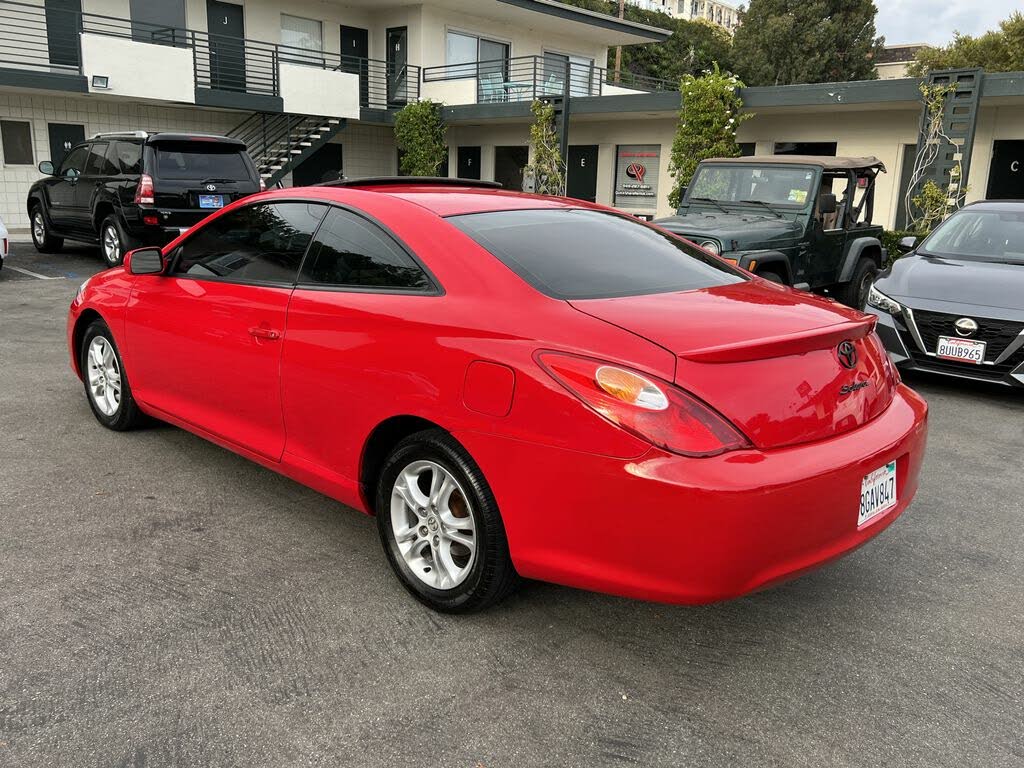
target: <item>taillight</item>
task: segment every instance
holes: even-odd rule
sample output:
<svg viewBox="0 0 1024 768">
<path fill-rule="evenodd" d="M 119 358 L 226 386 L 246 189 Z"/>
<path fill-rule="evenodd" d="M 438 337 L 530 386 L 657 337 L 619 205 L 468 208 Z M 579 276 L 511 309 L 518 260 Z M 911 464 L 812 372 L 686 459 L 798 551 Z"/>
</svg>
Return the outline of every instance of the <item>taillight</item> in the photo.
<svg viewBox="0 0 1024 768">
<path fill-rule="evenodd" d="M 2 248 L 0 248 L 0 254 L 7 254 L 8 252 L 9 242 L 7 238 L 2 238 Z"/>
<path fill-rule="evenodd" d="M 259 186 L 260 192 L 265 192 L 267 188 L 265 180 L 261 177 L 259 180 Z"/>
<path fill-rule="evenodd" d="M 142 174 L 139 180 L 134 200 L 135 204 L 151 205 L 155 204 L 154 193 L 154 186 L 152 177 L 147 174 Z"/>
<path fill-rule="evenodd" d="M 552 377 L 605 419 L 655 445 L 677 454 L 695 457 L 706 457 L 750 447 L 750 443 L 744 435 L 720 415 L 699 400 L 673 385 L 613 364 L 569 354 L 545 352 L 538 354 L 538 361 Z"/>
</svg>

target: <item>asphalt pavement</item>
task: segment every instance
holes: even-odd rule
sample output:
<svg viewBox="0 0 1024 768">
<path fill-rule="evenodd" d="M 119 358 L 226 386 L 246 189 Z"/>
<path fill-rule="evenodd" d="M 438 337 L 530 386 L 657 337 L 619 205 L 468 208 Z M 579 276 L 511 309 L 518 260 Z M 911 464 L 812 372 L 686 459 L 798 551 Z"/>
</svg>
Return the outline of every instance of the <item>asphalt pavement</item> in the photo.
<svg viewBox="0 0 1024 768">
<path fill-rule="evenodd" d="M 94 248 L 43 256 L 18 243 L 0 282 L 0 766 L 389 766 L 958 766 L 1024 766 L 1024 394 L 926 379 L 912 381 L 932 405 L 930 440 L 920 490 L 910 510 L 881 536 L 843 560 L 793 582 L 737 601 L 699 608 L 662 606 L 534 583 L 482 616 L 452 617 L 434 614 L 408 597 L 386 565 L 372 520 L 181 430 L 161 425 L 123 435 L 98 426 L 68 365 L 64 339 L 65 311 L 80 281 L 103 266 Z"/>
</svg>

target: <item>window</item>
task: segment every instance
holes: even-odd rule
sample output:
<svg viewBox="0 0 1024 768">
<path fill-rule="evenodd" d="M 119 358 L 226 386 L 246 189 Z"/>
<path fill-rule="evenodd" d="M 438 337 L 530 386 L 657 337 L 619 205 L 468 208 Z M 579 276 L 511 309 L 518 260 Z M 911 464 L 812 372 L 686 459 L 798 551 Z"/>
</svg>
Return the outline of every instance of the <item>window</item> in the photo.
<svg viewBox="0 0 1024 768">
<path fill-rule="evenodd" d="M 88 155 L 88 145 L 82 145 L 72 150 L 65 158 L 61 164 L 58 174 L 60 176 L 79 176 L 83 171 Z"/>
<path fill-rule="evenodd" d="M 34 165 L 31 135 L 31 124 L 26 121 L 20 121 L 0 120 L 0 138 L 2 138 L 3 160 L 6 165 Z"/>
<path fill-rule="evenodd" d="M 223 278 L 246 282 L 294 283 L 304 254 L 326 210 L 325 205 L 301 202 L 284 202 L 248 206 L 224 215 L 203 226 L 175 251 L 174 273 L 203 278 Z"/>
<path fill-rule="evenodd" d="M 537 209 L 504 211 L 451 217 L 446 219 L 466 233 L 536 289 L 551 297 L 566 300 L 638 295 L 689 290 L 738 283 L 744 280 L 737 271 L 677 238 L 664 234 L 628 216 L 581 209 L 559 210 Z"/>
<path fill-rule="evenodd" d="M 115 141 L 110 144 L 108 157 L 117 167 L 119 173 L 128 175 L 141 174 L 142 156 L 142 148 L 141 144 L 123 141 Z"/>
<path fill-rule="evenodd" d="M 286 46 L 296 50 L 282 52 L 282 59 L 289 62 L 312 64 L 320 67 L 323 63 L 322 25 L 320 21 L 282 14 L 281 19 L 281 45 Z"/>
<path fill-rule="evenodd" d="M 707 199 L 730 203 L 761 203 L 766 205 L 804 208 L 810 202 L 814 202 L 811 192 L 816 173 L 812 169 L 779 165 L 768 165 L 761 167 L 750 165 L 725 165 L 713 164 L 699 168 L 691 181 L 687 199 L 694 203 Z"/>
<path fill-rule="evenodd" d="M 431 281 L 420 266 L 387 234 L 375 224 L 349 211 L 333 207 L 321 228 L 304 267 L 301 282 L 307 283 L 364 288 L 427 291 L 433 287 Z"/>
<path fill-rule="evenodd" d="M 113 176 L 118 174 L 118 170 L 114 166 L 107 158 L 108 145 L 105 141 L 104 143 L 89 144 L 89 150 L 83 175 L 92 176 Z"/>
<path fill-rule="evenodd" d="M 937 227 L 919 248 L 919 252 L 963 259 L 1020 264 L 1024 264 L 1024 214 L 1008 206 L 1004 209 L 989 209 L 965 208 L 956 212 Z"/>
<path fill-rule="evenodd" d="M 159 142 L 155 144 L 156 166 L 156 177 L 166 180 L 202 180 L 212 178 L 235 180 L 252 180 L 252 175 L 238 146 L 215 142 L 186 141 L 188 142 Z"/>
<path fill-rule="evenodd" d="M 470 34 L 448 31 L 446 42 L 446 62 L 449 67 L 449 72 L 452 77 L 476 77 L 479 71 L 480 75 L 498 79 L 503 84 L 508 78 L 508 61 L 510 54 L 510 44 L 482 38 Z"/>
<path fill-rule="evenodd" d="M 562 93 L 567 69 L 569 73 L 570 96 L 579 96 L 598 95 L 600 79 L 595 69 L 593 59 L 587 57 L 544 51 L 544 79 L 543 88 L 546 93 Z"/>
</svg>

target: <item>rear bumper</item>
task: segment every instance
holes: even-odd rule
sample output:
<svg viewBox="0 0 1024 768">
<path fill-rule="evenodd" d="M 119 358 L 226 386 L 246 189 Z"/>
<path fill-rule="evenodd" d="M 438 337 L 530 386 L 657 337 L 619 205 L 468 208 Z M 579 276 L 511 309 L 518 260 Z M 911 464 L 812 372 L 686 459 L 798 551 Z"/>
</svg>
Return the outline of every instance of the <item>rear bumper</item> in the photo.
<svg viewBox="0 0 1024 768">
<path fill-rule="evenodd" d="M 152 246 L 163 246 L 178 236 L 184 231 L 199 223 L 218 209 L 184 209 L 150 208 L 138 208 L 137 214 L 126 218 L 129 234 L 143 245 Z M 158 223 L 148 225 L 145 221 L 145 217 L 156 217 Z"/>
<path fill-rule="evenodd" d="M 890 407 L 875 420 L 852 432 L 828 440 L 770 451 L 748 450 L 705 459 L 684 458 L 653 449 L 640 459 L 628 460 L 579 453 L 476 433 L 456 434 L 486 474 L 502 511 L 513 561 L 522 576 L 636 598 L 675 603 L 705 603 L 736 597 L 805 572 L 855 549 L 885 529 L 906 509 L 915 494 L 926 441 L 927 406 L 921 398 L 902 385 Z M 897 464 L 898 505 L 857 527 L 862 478 L 891 461 Z"/>
</svg>

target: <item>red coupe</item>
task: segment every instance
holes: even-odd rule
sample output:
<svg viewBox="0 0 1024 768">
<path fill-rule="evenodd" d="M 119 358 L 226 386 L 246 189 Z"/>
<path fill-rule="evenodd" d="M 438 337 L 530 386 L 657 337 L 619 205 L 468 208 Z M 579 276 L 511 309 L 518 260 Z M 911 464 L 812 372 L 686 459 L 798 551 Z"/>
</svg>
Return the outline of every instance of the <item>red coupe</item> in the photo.
<svg viewBox="0 0 1024 768">
<path fill-rule="evenodd" d="M 655 601 L 701 603 L 735 597 L 808 570 L 850 551 L 882 531 L 906 508 L 916 491 L 926 438 L 926 403 L 901 382 L 874 331 L 875 318 L 812 295 L 765 282 L 650 224 L 607 208 L 571 200 L 507 192 L 481 182 L 378 179 L 264 193 L 229 206 L 161 249 L 138 249 L 119 267 L 91 278 L 72 302 L 67 328 L 71 359 L 98 421 L 114 430 L 130 429 L 146 415 L 180 426 L 376 517 L 384 549 L 401 582 L 420 600 L 441 611 L 471 611 L 499 601 L 522 576 Z"/>
</svg>

